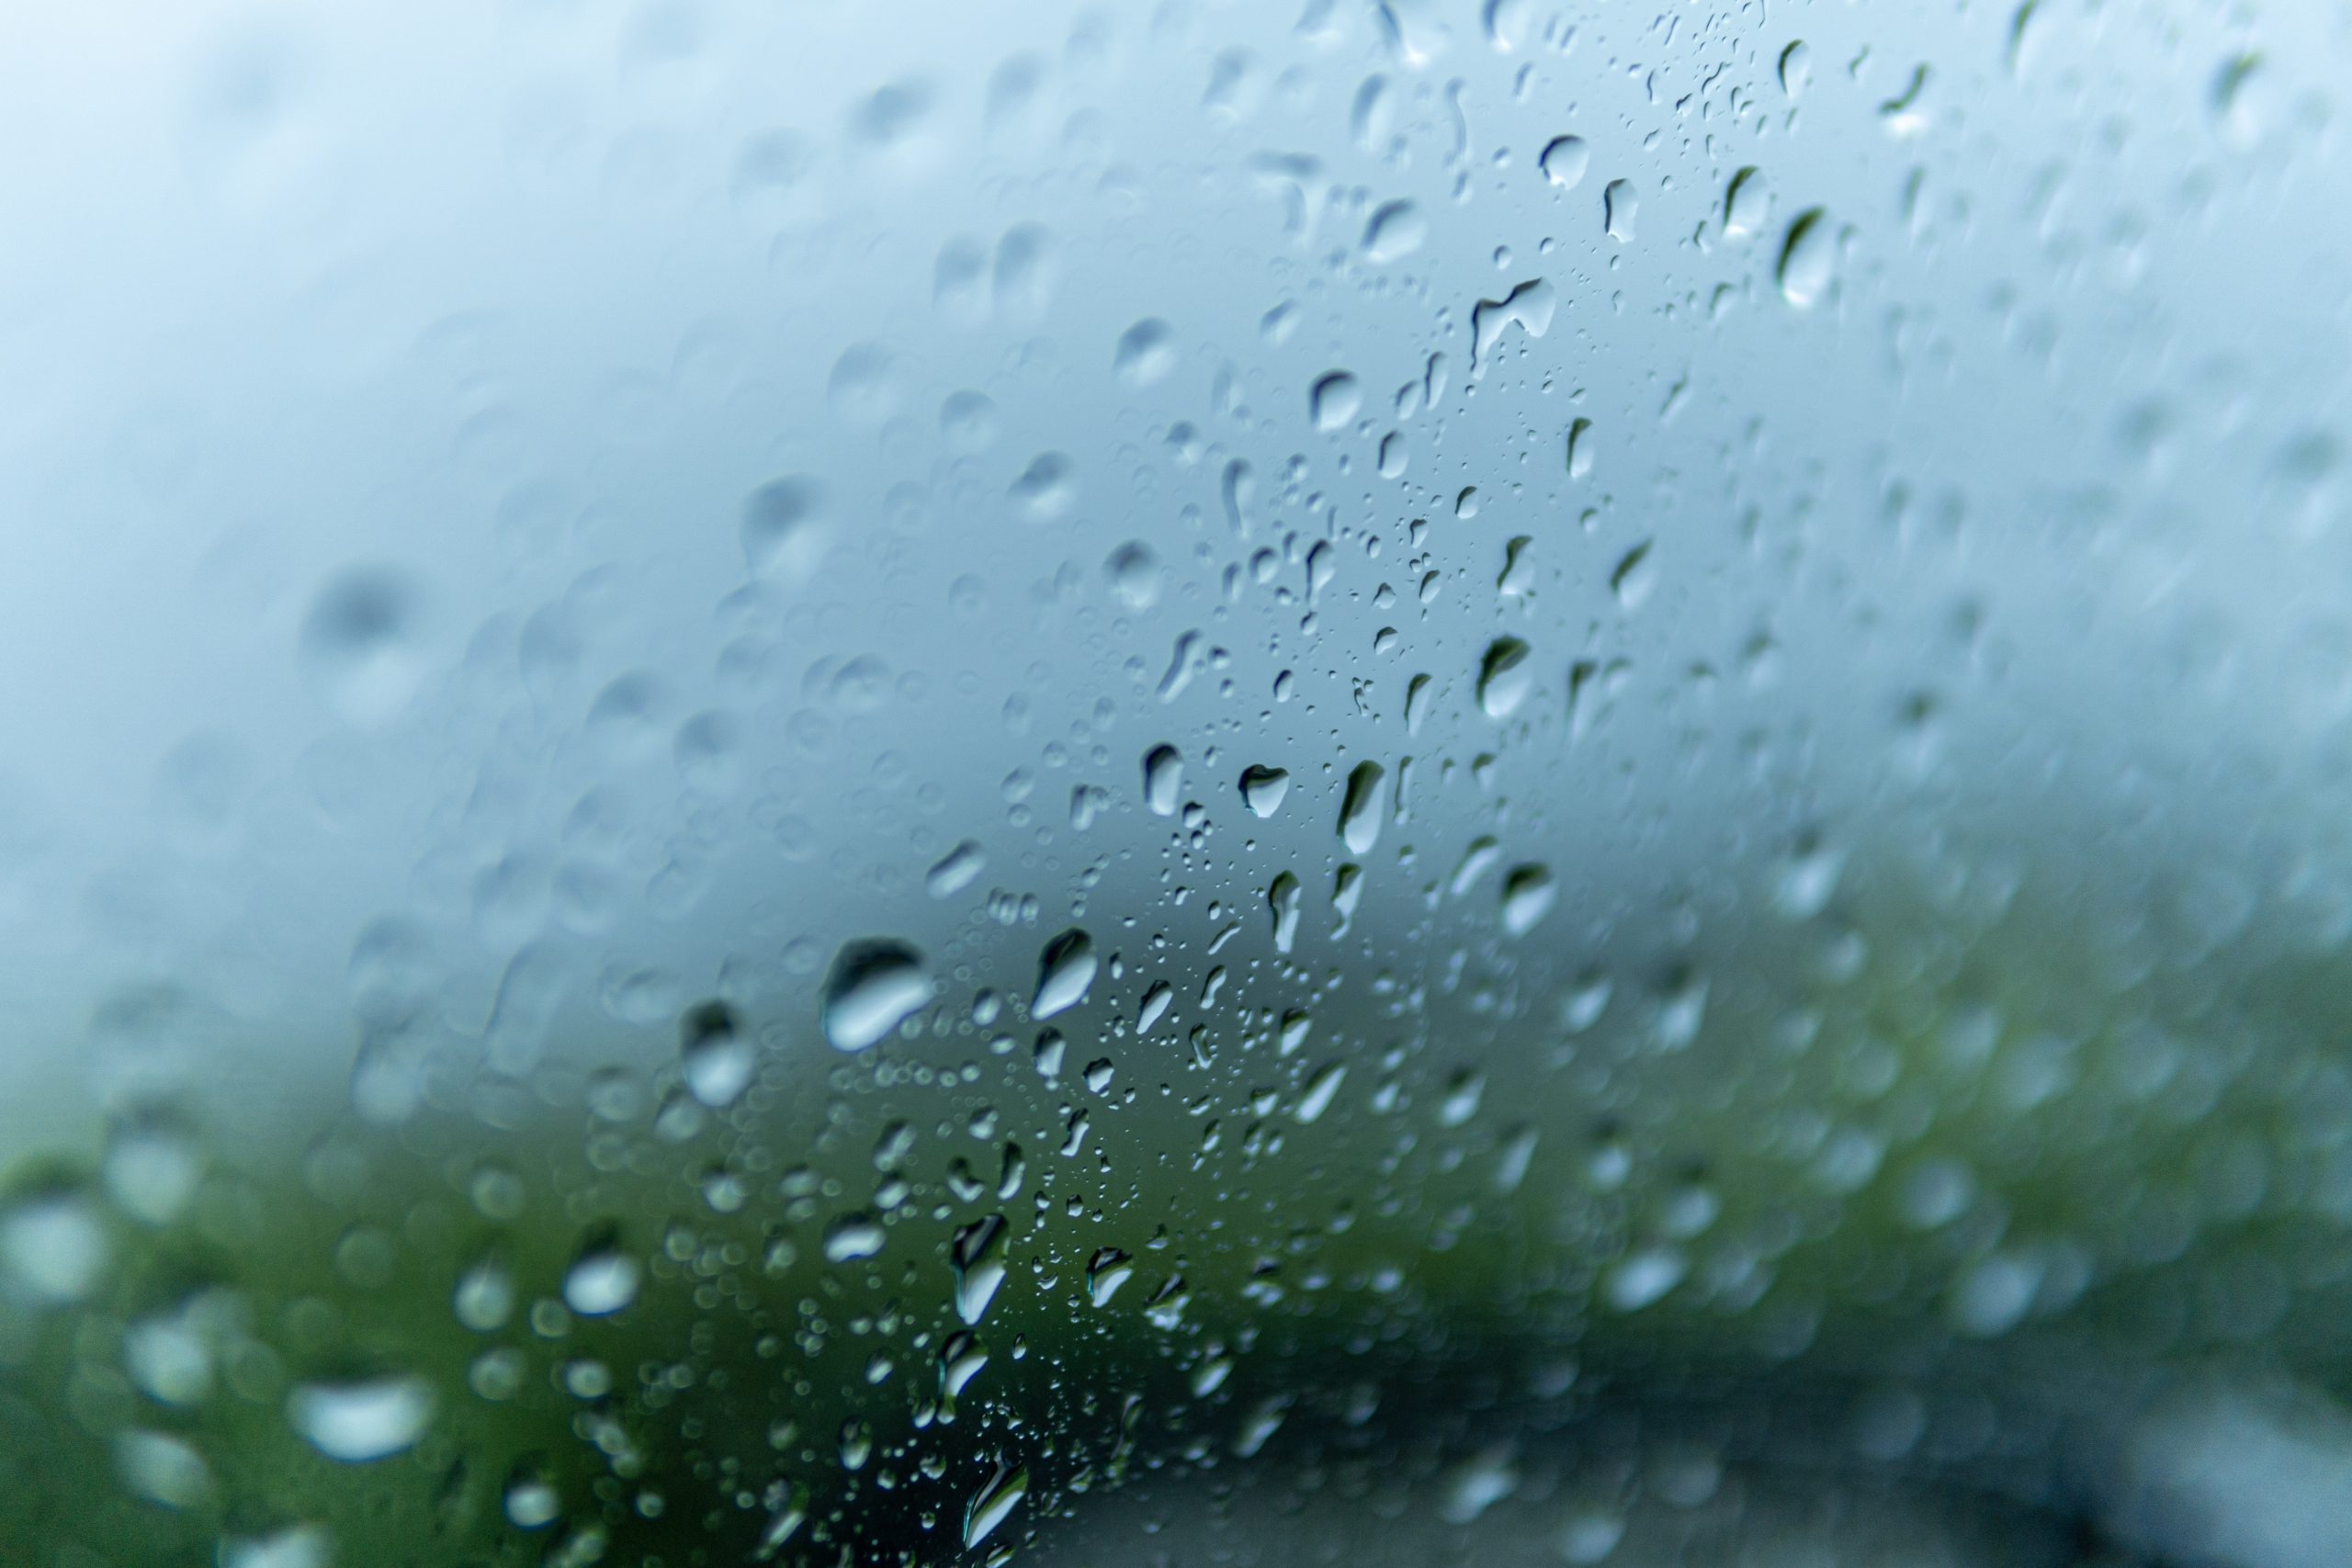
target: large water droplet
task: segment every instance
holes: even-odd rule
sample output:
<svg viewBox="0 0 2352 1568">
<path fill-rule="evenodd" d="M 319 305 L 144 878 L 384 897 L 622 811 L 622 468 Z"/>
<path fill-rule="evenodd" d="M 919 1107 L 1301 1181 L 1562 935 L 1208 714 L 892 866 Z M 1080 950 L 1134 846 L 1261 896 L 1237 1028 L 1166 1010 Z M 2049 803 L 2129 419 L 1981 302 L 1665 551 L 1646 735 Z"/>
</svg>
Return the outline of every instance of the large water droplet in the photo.
<svg viewBox="0 0 2352 1568">
<path fill-rule="evenodd" d="M 1291 777 L 1285 770 L 1261 765 L 1245 767 L 1238 784 L 1245 803 L 1261 819 L 1269 818 L 1278 810 L 1289 789 Z"/>
<path fill-rule="evenodd" d="M 1361 243 L 1365 259 L 1376 265 L 1389 265 L 1419 250 L 1427 239 L 1428 225 L 1414 204 L 1408 201 L 1391 201 L 1376 209 L 1368 222 Z"/>
<path fill-rule="evenodd" d="M 1342 430 L 1354 420 L 1361 408 L 1362 397 L 1360 384 L 1353 375 L 1345 371 L 1332 371 L 1317 379 L 1310 391 L 1311 416 L 1317 431 L 1327 434 Z"/>
<path fill-rule="evenodd" d="M 314 691 L 342 719 L 356 726 L 373 727 L 388 721 L 405 708 L 416 692 L 424 672 L 422 643 L 424 606 L 421 590 L 404 575 L 388 569 L 364 569 L 348 571 L 329 582 L 314 599 L 301 628 L 299 649 L 303 671 Z"/>
<path fill-rule="evenodd" d="M 637 1258 L 621 1249 L 615 1239 L 608 1235 L 594 1238 L 571 1265 L 562 1280 L 563 1302 L 574 1313 L 584 1317 L 608 1316 L 625 1309 L 635 1301 L 642 1274 Z"/>
<path fill-rule="evenodd" d="M 1835 237 L 1824 209 L 1815 207 L 1801 213 L 1789 225 L 1775 274 L 1782 297 L 1796 309 L 1810 309 L 1823 298 L 1834 279 Z"/>
<path fill-rule="evenodd" d="M 732 1104 L 748 1088 L 756 1068 L 755 1050 L 731 1009 L 721 1003 L 710 1003 L 689 1010 L 681 1025 L 683 1075 L 689 1093 L 703 1105 L 717 1109 Z"/>
<path fill-rule="evenodd" d="M 1533 672 L 1529 645 L 1515 637 L 1503 637 L 1490 644 L 1482 657 L 1476 690 L 1480 708 L 1490 719 L 1500 720 L 1508 717 L 1521 706 L 1532 687 Z"/>
<path fill-rule="evenodd" d="M 1638 204 L 1638 193 L 1632 181 L 1623 178 L 1610 181 L 1604 190 L 1603 198 L 1605 230 L 1609 237 L 1621 243 L 1629 243 L 1634 238 Z"/>
<path fill-rule="evenodd" d="M 1385 771 L 1379 763 L 1366 761 L 1358 764 L 1349 774 L 1343 795 L 1339 822 L 1340 836 L 1351 853 L 1361 856 L 1368 852 L 1376 843 L 1382 824 L 1377 797 Z"/>
<path fill-rule="evenodd" d="M 357 1382 L 298 1386 L 288 1398 L 286 1414 L 295 1429 L 329 1459 L 354 1463 L 378 1461 L 406 1450 L 421 1439 L 428 1427 L 434 1405 L 431 1391 L 422 1380 L 406 1377 L 388 1377 Z"/>
<path fill-rule="evenodd" d="M 1728 240 L 1744 241 L 1760 233 L 1769 220 L 1770 196 L 1765 180 L 1758 169 L 1750 165 L 1736 172 L 1729 183 L 1724 202 L 1723 232 Z"/>
<path fill-rule="evenodd" d="M 1166 321 L 1153 317 L 1136 321 L 1118 340 L 1114 355 L 1114 372 L 1130 387 L 1140 389 L 1166 379 L 1179 362 L 1172 330 Z"/>
<path fill-rule="evenodd" d="M 1025 1496 L 1028 1486 L 1028 1474 L 1025 1466 L 1007 1468 L 1001 1464 L 996 1472 L 967 1504 L 964 1530 L 964 1543 L 967 1548 L 975 1547 L 1001 1524 Z"/>
<path fill-rule="evenodd" d="M 826 1038 L 835 1049 L 844 1052 L 861 1052 L 888 1037 L 903 1021 L 932 1001 L 935 988 L 920 953 L 906 943 L 885 938 L 846 942 L 838 952 L 825 985 L 821 1021 Z"/>
<path fill-rule="evenodd" d="M 1182 760 L 1175 747 L 1160 744 L 1146 754 L 1143 766 L 1144 798 L 1148 808 L 1155 815 L 1167 818 L 1175 815 L 1181 803 Z"/>
<path fill-rule="evenodd" d="M 1030 1010 L 1034 1019 L 1044 1021 L 1069 1009 L 1085 997 L 1096 974 L 1097 961 L 1090 935 L 1074 927 L 1056 937 L 1041 953 L 1039 977 Z"/>
<path fill-rule="evenodd" d="M 964 1226 L 955 1235 L 951 1250 L 956 1311 L 964 1323 L 975 1325 L 983 1319 L 1006 1274 L 1002 1253 L 1008 1227 L 1003 1216 L 998 1213 Z"/>
<path fill-rule="evenodd" d="M 1540 169 L 1551 185 L 1562 190 L 1572 188 L 1581 182 L 1589 169 L 1589 148 L 1583 138 L 1570 134 L 1554 138 L 1544 149 L 1540 157 Z"/>
</svg>

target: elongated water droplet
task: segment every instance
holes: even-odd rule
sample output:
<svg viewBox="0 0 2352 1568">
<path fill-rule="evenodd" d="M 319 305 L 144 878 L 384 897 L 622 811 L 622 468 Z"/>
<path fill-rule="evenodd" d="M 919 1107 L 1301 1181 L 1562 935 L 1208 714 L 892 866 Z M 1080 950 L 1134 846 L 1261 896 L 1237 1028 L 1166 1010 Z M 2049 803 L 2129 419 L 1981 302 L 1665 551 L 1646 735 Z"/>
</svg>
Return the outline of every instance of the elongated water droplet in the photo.
<svg viewBox="0 0 2352 1568">
<path fill-rule="evenodd" d="M 1429 226 L 1413 202 L 1394 200 L 1377 209 L 1368 221 L 1361 244 L 1365 259 L 1376 265 L 1389 265 L 1419 250 L 1426 240 Z"/>
<path fill-rule="evenodd" d="M 1638 203 L 1637 189 L 1630 180 L 1621 178 L 1610 182 L 1604 190 L 1604 227 L 1609 237 L 1622 243 L 1631 242 L 1634 237 Z"/>
<path fill-rule="evenodd" d="M 1155 816 L 1169 817 L 1174 816 L 1181 803 L 1182 758 L 1174 747 L 1163 744 L 1153 748 L 1145 757 L 1143 766 L 1144 796 L 1147 807 Z"/>
<path fill-rule="evenodd" d="M 1295 874 L 1286 871 L 1277 874 L 1268 888 L 1268 900 L 1273 921 L 1273 935 L 1277 952 L 1285 954 L 1289 953 L 1295 944 L 1301 908 L 1301 884 Z"/>
<path fill-rule="evenodd" d="M 1039 978 L 1031 1007 L 1032 1017 L 1040 1021 L 1056 1016 L 1084 998 L 1097 972 L 1097 960 L 1090 936 L 1081 929 L 1070 928 L 1051 941 L 1041 954 Z"/>
<path fill-rule="evenodd" d="M 1362 857 L 1376 844 L 1382 825 L 1377 795 L 1386 772 L 1379 763 L 1368 761 L 1358 763 L 1348 776 L 1340 812 L 1339 831 L 1350 852 Z"/>
<path fill-rule="evenodd" d="M 1097 1307 L 1105 1306 L 1134 1272 L 1134 1266 L 1128 1255 L 1114 1247 L 1105 1247 L 1095 1251 L 1087 1267 L 1088 1290 L 1091 1303 Z"/>
<path fill-rule="evenodd" d="M 986 858 L 978 844 L 967 840 L 958 844 L 931 868 L 926 876 L 926 888 L 932 897 L 944 899 L 969 886 L 985 867 Z"/>
<path fill-rule="evenodd" d="M 1776 271 L 1778 286 L 1787 302 L 1799 309 L 1810 309 L 1824 297 L 1834 276 L 1835 240 L 1824 209 L 1815 207 L 1801 213 L 1789 225 Z"/>
<path fill-rule="evenodd" d="M 962 1227 L 952 1239 L 951 1255 L 956 1312 L 966 1325 L 978 1325 L 985 1315 L 1006 1274 L 1001 1252 L 1008 1227 L 1002 1214 L 994 1214 Z"/>
<path fill-rule="evenodd" d="M 1501 897 L 1501 919 L 1506 933 L 1513 937 L 1523 936 L 1546 916 L 1556 899 L 1556 886 L 1547 867 L 1532 863 L 1515 867 L 1506 875 Z"/>
<path fill-rule="evenodd" d="M 977 1545 L 997 1529 L 1023 1499 L 1029 1485 L 1026 1466 L 1007 1467 L 1000 1463 L 995 1474 L 967 1504 L 964 1530 L 964 1543 L 967 1549 Z"/>
<path fill-rule="evenodd" d="M 1770 197 L 1765 180 L 1758 169 L 1750 165 L 1736 171 L 1728 185 L 1724 205 L 1723 231 L 1727 240 L 1745 241 L 1760 233 L 1769 220 Z"/>
<path fill-rule="evenodd" d="M 716 1109 L 730 1105 L 744 1093 L 754 1075 L 756 1064 L 753 1047 L 731 1008 L 714 1002 L 690 1010 L 681 1023 L 681 1067 L 688 1092 L 701 1104 Z"/>
<path fill-rule="evenodd" d="M 1477 700 L 1486 716 L 1498 721 L 1507 718 L 1520 707 L 1532 687 L 1533 672 L 1529 645 L 1518 637 L 1503 637 L 1489 645 L 1482 658 L 1477 684 Z"/>
<path fill-rule="evenodd" d="M 1314 1122 L 1328 1110 L 1343 1080 L 1347 1070 L 1345 1063 L 1332 1062 L 1320 1068 L 1308 1079 L 1294 1112 L 1295 1120 L 1303 1124 Z"/>
</svg>

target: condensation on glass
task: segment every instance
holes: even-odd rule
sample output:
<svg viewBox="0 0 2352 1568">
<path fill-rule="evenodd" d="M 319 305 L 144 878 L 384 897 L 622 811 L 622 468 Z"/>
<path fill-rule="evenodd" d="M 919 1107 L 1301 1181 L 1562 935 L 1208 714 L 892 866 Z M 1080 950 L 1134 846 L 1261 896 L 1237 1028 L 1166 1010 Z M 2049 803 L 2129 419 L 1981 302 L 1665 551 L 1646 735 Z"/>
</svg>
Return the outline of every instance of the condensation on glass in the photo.
<svg viewBox="0 0 2352 1568">
<path fill-rule="evenodd" d="M 0 14 L 0 1560 L 55 1568 L 1178 1560 L 2333 1564 L 2352 1553 L 2341 1480 L 2352 1460 L 2352 537 L 2346 529 L 2348 14 L 2324 0 L 1558 5 L 1555 0 L 849 6 L 802 0 L 93 0 Z"/>
</svg>

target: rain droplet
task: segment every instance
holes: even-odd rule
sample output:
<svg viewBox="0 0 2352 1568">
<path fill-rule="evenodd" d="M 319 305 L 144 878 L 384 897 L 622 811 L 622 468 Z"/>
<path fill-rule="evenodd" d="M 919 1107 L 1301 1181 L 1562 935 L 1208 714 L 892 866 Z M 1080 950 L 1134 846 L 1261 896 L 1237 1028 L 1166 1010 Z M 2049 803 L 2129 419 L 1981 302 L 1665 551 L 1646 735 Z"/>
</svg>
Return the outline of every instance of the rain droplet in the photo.
<svg viewBox="0 0 2352 1568">
<path fill-rule="evenodd" d="M 1098 1308 L 1106 1305 L 1134 1273 L 1134 1266 L 1128 1255 L 1114 1247 L 1096 1250 L 1087 1267 L 1088 1290 L 1091 1303 Z"/>
<path fill-rule="evenodd" d="M 1775 275 L 1781 292 L 1789 304 L 1799 309 L 1810 309 L 1823 298 L 1833 280 L 1836 243 L 1824 209 L 1815 207 L 1799 214 L 1792 222 L 1786 233 Z"/>
<path fill-rule="evenodd" d="M 354 1382 L 310 1384 L 296 1388 L 288 1399 L 287 1413 L 291 1425 L 322 1453 L 332 1460 L 353 1463 L 374 1461 L 402 1452 L 420 1440 L 427 1428 L 434 1404 L 431 1390 L 421 1379 L 389 1377 Z"/>
<path fill-rule="evenodd" d="M 299 651 L 304 674 L 321 699 L 344 721 L 364 728 L 386 723 L 408 705 L 423 678 L 422 627 L 424 610 L 421 592 L 407 577 L 388 569 L 363 569 L 347 571 L 324 586 L 313 601 L 300 634 Z"/>
<path fill-rule="evenodd" d="M 1777 67 L 1778 79 L 1787 96 L 1792 99 L 1799 96 L 1810 82 L 1810 50 L 1803 40 L 1794 40 L 1785 47 L 1779 57 Z"/>
<path fill-rule="evenodd" d="M 741 544 L 749 569 L 753 575 L 795 583 L 806 581 L 817 571 L 827 541 L 821 515 L 821 493 L 815 479 L 797 475 L 774 480 L 754 490 L 744 502 L 741 525 Z"/>
<path fill-rule="evenodd" d="M 563 1303 L 574 1313 L 584 1317 L 607 1316 L 622 1311 L 635 1301 L 640 1280 L 640 1266 L 633 1257 L 620 1249 L 615 1238 L 606 1234 L 591 1240 L 567 1271 L 562 1283 Z"/>
<path fill-rule="evenodd" d="M 1555 137 L 1544 149 L 1540 157 L 1540 170 L 1553 186 L 1566 191 L 1579 184 L 1587 173 L 1589 160 L 1589 146 L 1583 138 L 1571 134 Z"/>
<path fill-rule="evenodd" d="M 110 1254 L 106 1234 L 96 1210 L 79 1191 L 60 1190 L 32 1195 L 13 1205 L 0 1220 L 0 1267 L 8 1281 L 41 1305 L 59 1306 L 86 1299 L 103 1275 Z"/>
<path fill-rule="evenodd" d="M 1159 597 L 1160 570 L 1157 557 L 1145 544 L 1132 541 L 1117 547 L 1104 562 L 1104 575 L 1116 597 L 1132 611 L 1149 609 Z"/>
<path fill-rule="evenodd" d="M 1268 901 L 1272 919 L 1274 942 L 1278 953 L 1288 954 L 1295 943 L 1302 905 L 1302 886 L 1295 874 L 1286 871 L 1277 874 L 1268 888 Z"/>
<path fill-rule="evenodd" d="M 926 888 L 933 898 L 945 898 L 969 886 L 980 874 L 986 863 L 985 855 L 977 842 L 967 840 L 958 844 L 931 868 L 926 876 Z"/>
<path fill-rule="evenodd" d="M 1724 203 L 1723 231 L 1727 240 L 1745 241 L 1760 233 L 1769 220 L 1770 194 L 1760 172 L 1752 165 L 1736 171 L 1729 183 Z"/>
<path fill-rule="evenodd" d="M 1604 189 L 1604 208 L 1605 228 L 1608 236 L 1621 243 L 1634 240 L 1638 203 L 1637 190 L 1629 179 L 1617 179 L 1610 182 Z"/>
<path fill-rule="evenodd" d="M 1477 697 L 1481 709 L 1490 719 L 1500 721 L 1518 710 L 1532 688 L 1533 673 L 1529 645 L 1516 637 L 1503 637 L 1491 643 L 1482 657 L 1477 683 Z"/>
<path fill-rule="evenodd" d="M 1361 406 L 1361 389 L 1356 378 L 1346 371 L 1333 371 L 1317 379 L 1311 389 L 1310 404 L 1313 422 L 1317 431 L 1328 434 L 1343 429 L 1355 419 Z"/>
<path fill-rule="evenodd" d="M 1303 1124 L 1314 1123 L 1327 1111 L 1338 1092 L 1347 1070 L 1345 1063 L 1332 1062 L 1318 1069 L 1307 1081 L 1294 1111 L 1295 1120 Z"/>
<path fill-rule="evenodd" d="M 1072 1007 L 1086 996 L 1097 971 L 1097 960 L 1090 936 L 1080 929 L 1071 927 L 1051 941 L 1041 954 L 1039 978 L 1031 1007 L 1032 1018 L 1040 1021 L 1056 1016 Z"/>
<path fill-rule="evenodd" d="M 1519 284 L 1501 300 L 1479 300 L 1473 310 L 1472 367 L 1474 373 L 1487 367 L 1506 329 L 1516 322 L 1529 337 L 1541 338 L 1547 333 L 1556 310 L 1557 293 L 1544 279 L 1532 279 Z"/>
<path fill-rule="evenodd" d="M 853 1261 L 876 1256 L 882 1250 L 887 1237 L 882 1226 L 866 1214 L 854 1213 L 838 1217 L 828 1225 L 824 1233 L 822 1246 L 825 1258 L 835 1263 Z"/>
<path fill-rule="evenodd" d="M 756 1060 L 752 1043 L 744 1034 L 731 1009 L 721 1003 L 710 1003 L 689 1010 L 682 1023 L 682 1069 L 687 1090 L 702 1104 L 717 1110 L 731 1104 L 746 1090 L 755 1072 Z"/>
<path fill-rule="evenodd" d="M 1279 808 L 1290 787 L 1290 775 L 1285 770 L 1263 765 L 1252 765 L 1244 769 L 1238 784 L 1245 803 L 1260 819 L 1271 818 Z"/>
<path fill-rule="evenodd" d="M 1556 898 L 1556 885 L 1547 867 L 1533 863 L 1518 866 L 1506 874 L 1501 896 L 1501 919 L 1506 933 L 1513 937 L 1524 936 L 1550 911 Z"/>
<path fill-rule="evenodd" d="M 1182 759 L 1174 746 L 1161 745 L 1151 750 L 1144 759 L 1144 796 L 1147 807 L 1153 814 L 1162 817 L 1173 817 L 1181 805 Z"/>
<path fill-rule="evenodd" d="M 1026 1466 L 1008 1468 L 1001 1463 L 992 1478 L 975 1495 L 967 1506 L 963 1541 L 967 1549 L 977 1545 L 993 1531 L 1024 1498 L 1029 1484 Z"/>
<path fill-rule="evenodd" d="M 1130 387 L 1140 389 L 1163 381 L 1174 369 L 1178 362 L 1172 330 L 1165 321 L 1148 317 L 1135 323 L 1118 339 L 1114 356 L 1114 372 Z"/>
<path fill-rule="evenodd" d="M 1075 464 L 1062 453 L 1047 452 L 1035 457 L 1012 484 L 1010 493 L 1020 514 L 1032 523 L 1054 521 L 1067 514 L 1074 504 L 1076 494 Z"/>
<path fill-rule="evenodd" d="M 932 1001 L 935 989 L 921 954 L 909 944 L 886 938 L 845 942 L 836 955 L 825 985 L 821 1021 L 826 1038 L 836 1050 L 851 1053 L 865 1050 L 888 1037 L 903 1021 Z"/>
<path fill-rule="evenodd" d="M 1419 250 L 1427 239 L 1428 225 L 1412 201 L 1390 201 L 1375 210 L 1367 224 L 1361 245 L 1366 259 L 1375 265 L 1389 265 Z"/>
<path fill-rule="evenodd" d="M 1596 442 L 1592 435 L 1592 423 L 1589 418 L 1579 417 L 1572 421 L 1566 437 L 1566 468 L 1570 479 L 1581 479 L 1590 473 L 1595 458 Z"/>
<path fill-rule="evenodd" d="M 1377 795 L 1385 770 L 1378 763 L 1367 761 L 1359 763 L 1349 774 L 1342 798 L 1339 822 L 1339 832 L 1349 851 L 1359 857 L 1369 852 L 1378 840 L 1381 825 Z"/>
<path fill-rule="evenodd" d="M 994 1214 L 961 1227 L 953 1239 L 951 1254 L 956 1311 L 965 1325 L 977 1325 L 983 1319 L 1006 1274 L 1002 1253 L 1008 1226 L 1002 1214 Z"/>
</svg>

